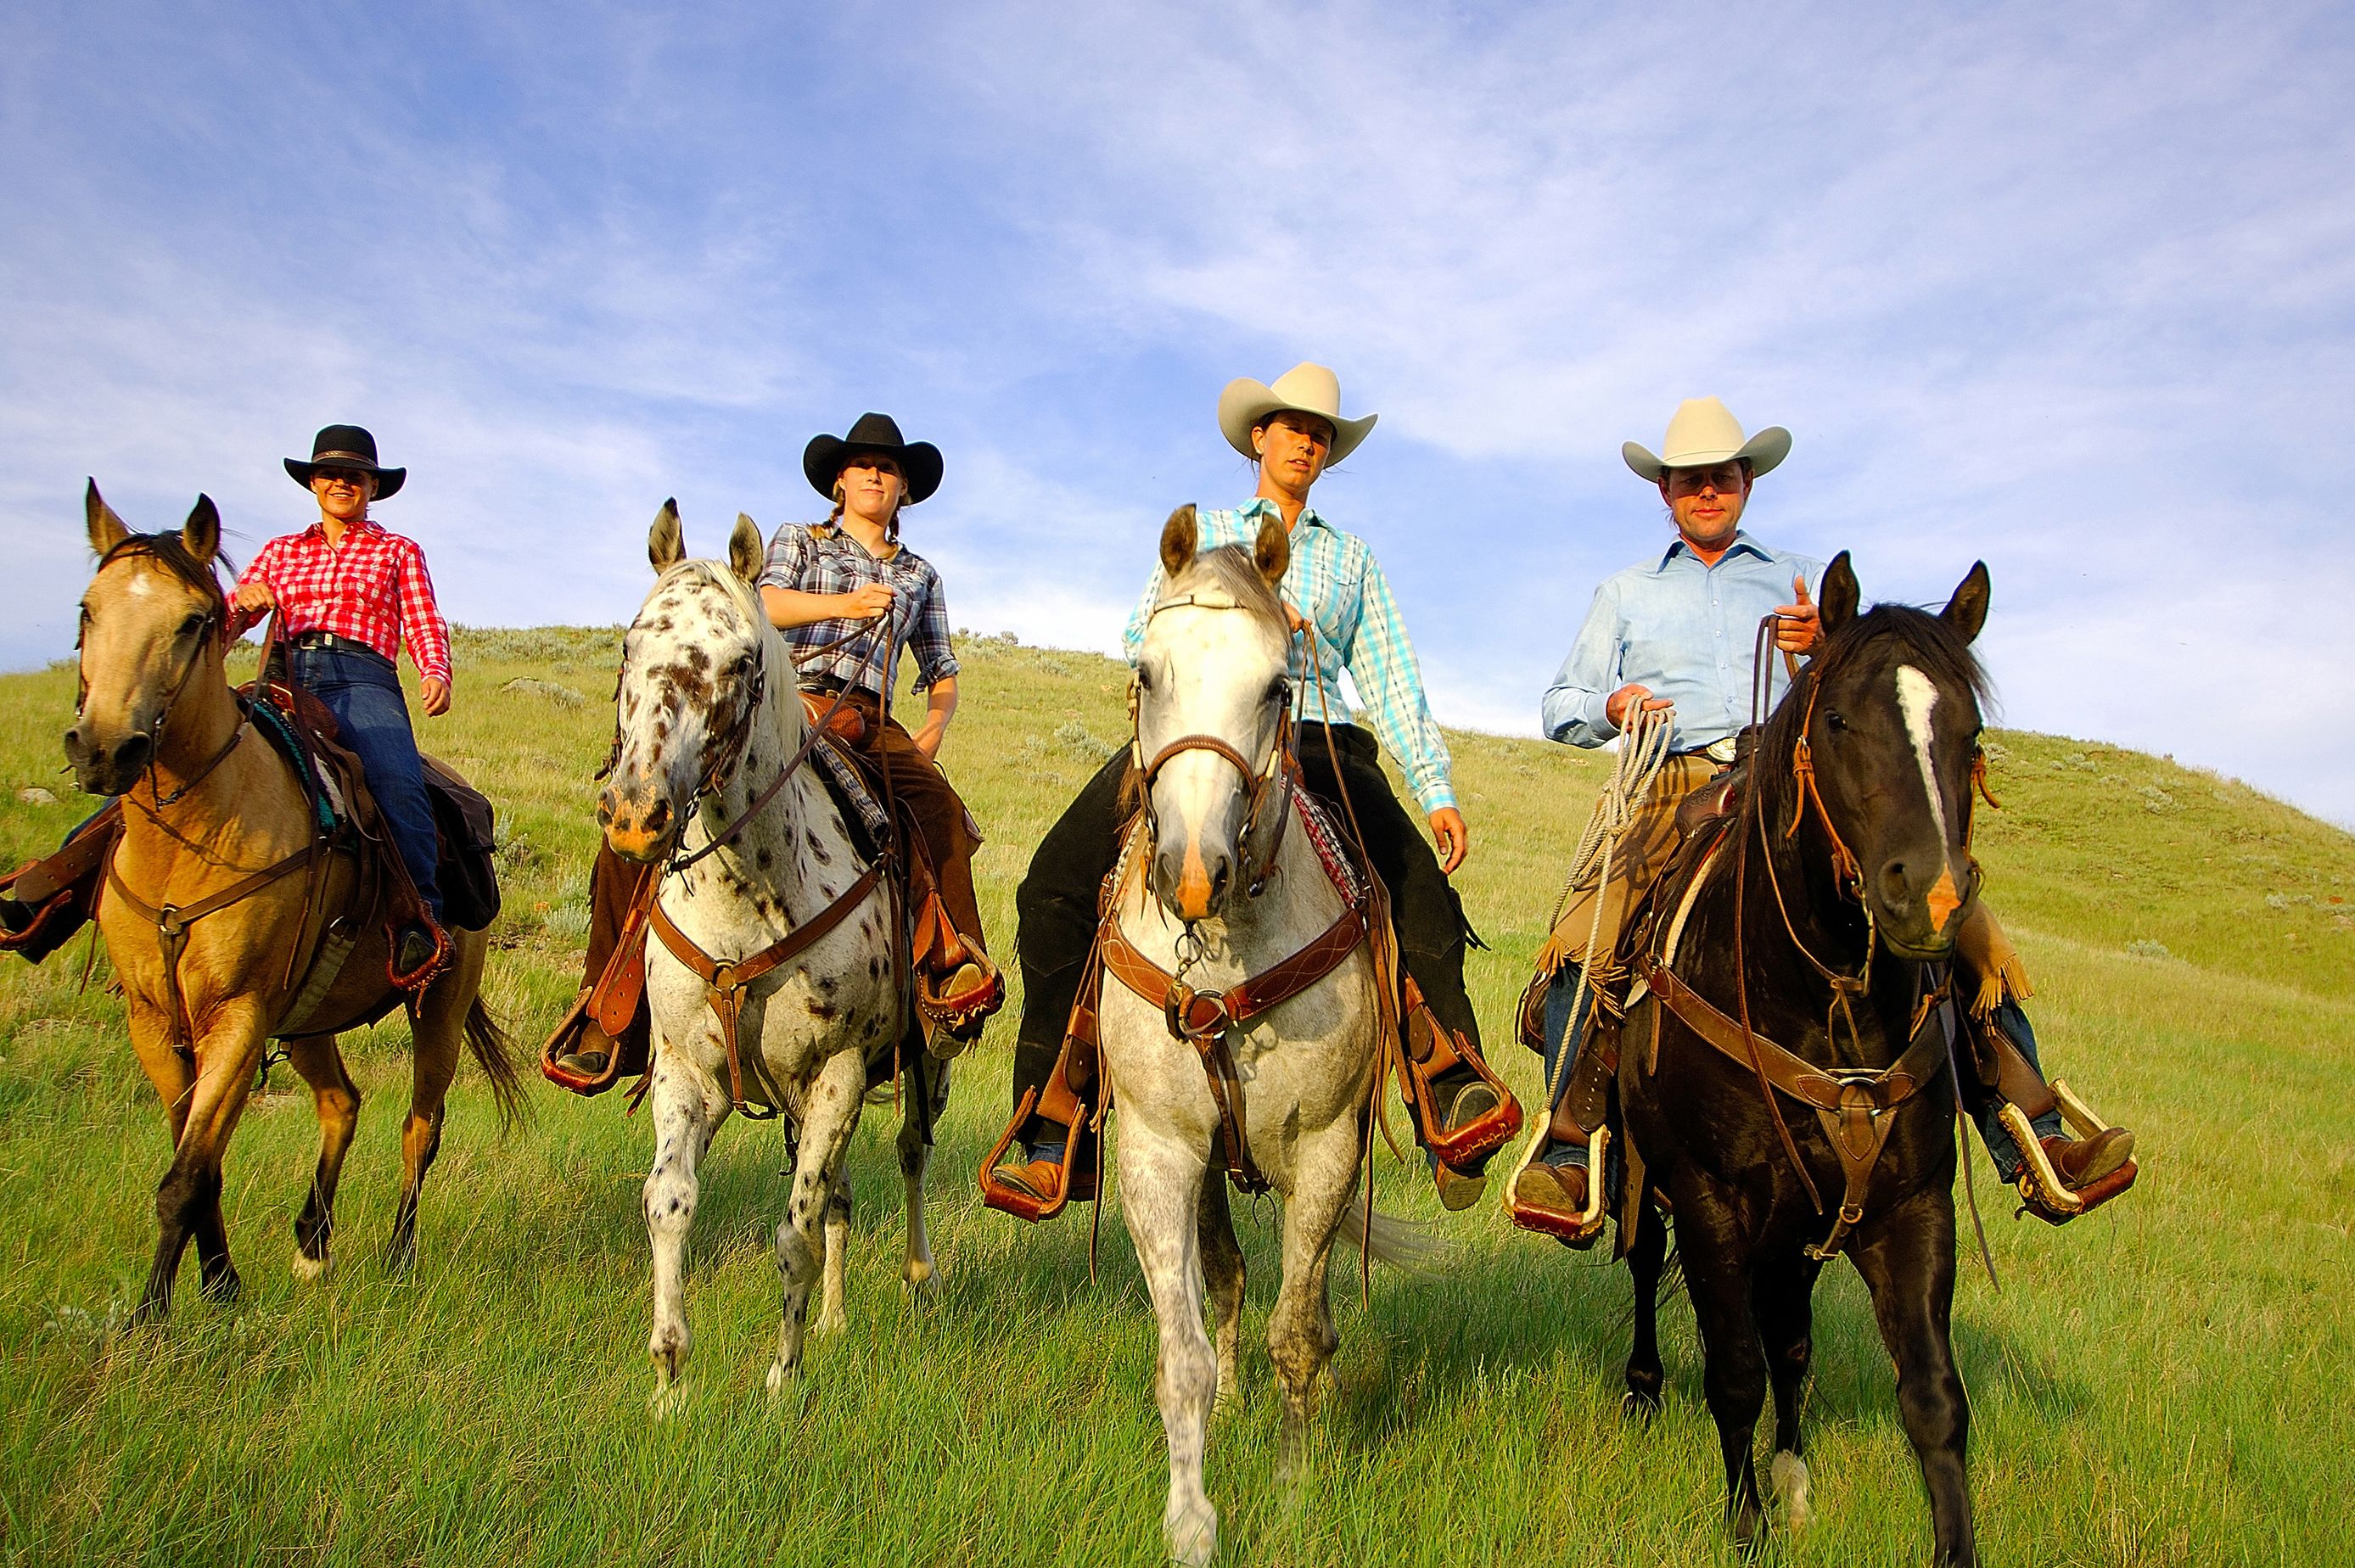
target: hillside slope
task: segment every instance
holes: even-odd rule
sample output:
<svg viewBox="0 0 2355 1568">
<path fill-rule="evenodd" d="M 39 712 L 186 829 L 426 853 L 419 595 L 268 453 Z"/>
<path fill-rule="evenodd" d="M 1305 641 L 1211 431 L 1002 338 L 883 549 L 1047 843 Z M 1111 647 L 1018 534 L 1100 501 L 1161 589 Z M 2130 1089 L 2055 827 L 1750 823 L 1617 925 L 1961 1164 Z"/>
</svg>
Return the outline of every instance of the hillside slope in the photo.
<svg viewBox="0 0 2355 1568">
<path fill-rule="evenodd" d="M 817 1348 L 810 1390 L 783 1412 L 756 1398 L 776 1309 L 765 1242 L 781 1205 L 773 1132 L 732 1126 L 714 1151 L 694 1246 L 692 1400 L 682 1424 L 650 1440 L 645 1420 L 645 1243 L 635 1207 L 648 1132 L 612 1098 L 584 1103 L 536 1084 L 537 1124 L 498 1141 L 470 1067 L 426 1203 L 419 1276 L 388 1282 L 370 1256 L 389 1221 L 405 1030 L 395 1022 L 346 1043 L 369 1099 L 342 1199 L 336 1279 L 298 1289 L 283 1250 L 317 1140 L 307 1098 L 277 1074 L 232 1150 L 230 1233 L 251 1294 L 233 1313 L 185 1299 L 169 1330 L 123 1340 L 105 1331 L 144 1275 L 166 1142 L 110 996 L 77 993 L 80 946 L 64 962 L 0 965 L 0 1544 L 20 1561 L 244 1560 L 291 1550 L 349 1562 L 650 1560 L 1018 1563 L 1154 1560 L 1160 1503 L 1150 1320 L 1113 1203 L 1092 1282 L 1084 1217 L 1033 1231 L 978 1209 L 971 1176 L 1003 1119 L 1012 1004 L 962 1072 L 930 1190 L 949 1294 L 932 1312 L 900 1306 L 888 1110 L 871 1114 L 852 1166 L 861 1193 L 848 1339 Z M 2230 782 L 2137 753 L 2003 731 L 1979 844 L 1990 891 L 2032 966 L 2048 1063 L 2141 1133 L 2147 1176 L 2129 1200 L 2062 1232 L 2018 1223 L 1978 1170 L 2004 1289 L 1965 1275 L 1956 1332 L 1975 1401 L 1974 1481 L 1990 1561 L 2102 1563 L 2324 1561 L 2346 1544 L 2355 1434 L 2355 837 Z M 1618 1424 L 1625 1278 L 1507 1227 L 1493 1205 L 1439 1222 L 1465 1250 L 1446 1280 L 1336 1288 L 1343 1345 L 1306 1493 L 1271 1481 L 1274 1425 L 1263 1350 L 1252 1355 L 1252 1400 L 1214 1435 L 1209 1480 L 1241 1562 L 1721 1562 L 1717 1467 L 1687 1310 L 1669 1309 L 1670 1409 L 1648 1435 Z M 507 880 L 490 995 L 520 1041 L 535 1046 L 576 985 L 594 765 L 610 734 L 614 629 L 461 632 L 456 711 L 420 731 L 498 803 Z M 1123 667 L 1101 657 L 964 637 L 965 698 L 944 760 L 990 835 L 977 870 L 995 948 L 1011 952 L 1013 890 L 1044 827 L 1124 733 Z M 1508 1017 L 1605 759 L 1533 741 L 1451 732 L 1474 852 L 1458 882 L 1488 951 L 1473 956 L 1473 991 L 1497 1062 L 1528 1100 L 1536 1062 L 1509 1041 Z M 1820 1290 L 1814 1450 L 1819 1520 L 1793 1560 L 1848 1563 L 1917 1560 L 1927 1529 L 1870 1314 L 1852 1274 L 1835 1270 Z M 42 852 L 89 808 L 57 773 L 72 672 L 0 677 L 0 857 Z M 1436 1221 L 1425 1182 L 1382 1157 L 1383 1204 Z M 1275 1272 L 1271 1227 L 1247 1221 L 1256 1337 Z M 1047 1506 L 1031 1477 L 1070 1473 L 1069 1500 Z"/>
</svg>

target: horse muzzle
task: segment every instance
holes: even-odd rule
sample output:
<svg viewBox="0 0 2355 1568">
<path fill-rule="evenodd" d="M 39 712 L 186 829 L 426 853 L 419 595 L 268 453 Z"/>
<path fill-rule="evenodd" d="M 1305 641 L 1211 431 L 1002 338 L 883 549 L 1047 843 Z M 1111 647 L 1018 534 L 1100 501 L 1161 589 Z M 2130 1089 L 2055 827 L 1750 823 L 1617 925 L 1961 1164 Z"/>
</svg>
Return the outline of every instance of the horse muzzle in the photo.
<svg viewBox="0 0 2355 1568">
<path fill-rule="evenodd" d="M 123 794 L 148 766 L 154 754 L 150 736 L 136 731 L 110 744 L 96 738 L 87 719 L 64 732 L 64 752 L 80 788 L 90 794 L 112 796 Z"/>
<path fill-rule="evenodd" d="M 622 859 L 640 864 L 652 864 L 666 857 L 677 841 L 681 816 L 661 794 L 653 792 L 623 792 L 610 784 L 600 795 L 596 816 L 609 847 Z"/>
<path fill-rule="evenodd" d="M 1874 875 L 1869 894 L 1875 906 L 1876 923 L 1883 943 L 1902 957 L 1918 960 L 1938 960 L 1950 955 L 1966 908 L 1976 891 L 1966 856 L 1964 876 L 1956 878 L 1953 852 L 1934 852 L 1909 857 L 1902 855 L 1887 859 Z"/>
<path fill-rule="evenodd" d="M 1189 923 L 1212 917 L 1223 903 L 1234 881 L 1235 856 L 1227 850 L 1204 853 L 1199 840 L 1189 836 L 1181 846 L 1164 845 L 1156 850 L 1148 880 L 1153 892 L 1178 918 Z"/>
</svg>

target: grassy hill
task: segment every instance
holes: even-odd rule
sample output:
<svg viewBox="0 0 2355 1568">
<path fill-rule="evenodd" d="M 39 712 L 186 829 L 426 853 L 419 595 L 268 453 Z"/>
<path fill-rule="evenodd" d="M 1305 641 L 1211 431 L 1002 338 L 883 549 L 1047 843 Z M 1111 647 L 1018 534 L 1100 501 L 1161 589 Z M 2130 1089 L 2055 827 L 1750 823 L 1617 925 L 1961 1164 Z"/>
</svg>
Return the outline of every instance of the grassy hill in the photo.
<svg viewBox="0 0 2355 1568">
<path fill-rule="evenodd" d="M 104 988 L 77 994 L 81 947 L 46 966 L 0 965 L 0 1543 L 12 1562 L 1069 1563 L 1157 1561 L 1164 1454 L 1151 1394 L 1152 1319 L 1113 1204 L 1092 1278 L 1085 1213 L 1035 1230 L 980 1209 L 972 1173 L 1004 1120 L 1012 1006 L 962 1069 L 931 1192 L 945 1296 L 922 1311 L 901 1305 L 890 1112 L 870 1112 L 851 1164 L 859 1197 L 847 1336 L 815 1347 L 807 1386 L 774 1407 L 761 1393 L 777 1310 L 767 1239 L 783 1208 L 778 1133 L 735 1123 L 714 1147 L 690 1256 L 695 1353 L 684 1416 L 649 1425 L 644 1121 L 538 1084 L 535 1123 L 501 1139 L 470 1067 L 426 1198 L 416 1275 L 393 1283 L 374 1264 L 393 1202 L 406 1032 L 397 1021 L 345 1042 L 368 1100 L 341 1197 L 336 1276 L 297 1287 L 284 1261 L 317 1140 L 307 1093 L 281 1068 L 233 1144 L 226 1203 L 248 1297 L 223 1310 L 186 1288 L 167 1330 L 110 1333 L 144 1278 L 167 1142 Z M 1989 749 L 2003 811 L 1983 818 L 1989 890 L 2034 969 L 2047 1063 L 2140 1133 L 2143 1182 L 2127 1200 L 2058 1232 L 1987 1204 L 2003 1292 L 1971 1268 L 1958 1287 L 1956 1342 L 1975 1403 L 1973 1485 L 1989 1562 L 2099 1564 L 2345 1562 L 2355 1501 L 2355 839 L 2235 784 L 2140 754 L 2009 732 Z M 1445 1280 L 1335 1290 L 1343 1341 L 1310 1472 L 1295 1491 L 1273 1482 L 1275 1410 L 1263 1348 L 1252 1347 L 1246 1406 L 1214 1430 L 1208 1476 L 1233 1563 L 1730 1563 L 1689 1311 L 1668 1308 L 1668 1410 L 1648 1432 L 1619 1424 L 1627 1290 L 1623 1274 L 1511 1230 L 1492 1204 L 1442 1221 L 1465 1255 Z M 489 995 L 520 1041 L 536 1045 L 576 985 L 593 769 L 610 731 L 613 630 L 462 633 L 457 709 L 421 732 L 499 803 L 508 883 Z M 1011 951 L 1013 889 L 1040 833 L 1124 731 L 1121 667 L 1099 657 L 965 637 L 966 699 L 944 759 L 991 836 L 977 869 L 996 946 Z M 1497 1060 L 1528 1100 L 1539 1077 L 1506 1022 L 1604 761 L 1533 741 L 1451 735 L 1474 848 L 1459 885 L 1490 952 L 1474 955 L 1473 987 Z M 1812 1438 L 1818 1520 L 1785 1560 L 1845 1565 L 1921 1561 L 1927 1518 L 1861 1285 L 1840 1268 L 1819 1289 Z M 10 863 L 50 846 L 87 806 L 57 773 L 72 673 L 0 677 L 0 853 Z M 1254 1282 L 1247 1344 L 1261 1335 L 1275 1265 L 1270 1210 L 1241 1221 Z M 1384 1205 L 1437 1219 L 1425 1180 L 1381 1157 Z"/>
</svg>

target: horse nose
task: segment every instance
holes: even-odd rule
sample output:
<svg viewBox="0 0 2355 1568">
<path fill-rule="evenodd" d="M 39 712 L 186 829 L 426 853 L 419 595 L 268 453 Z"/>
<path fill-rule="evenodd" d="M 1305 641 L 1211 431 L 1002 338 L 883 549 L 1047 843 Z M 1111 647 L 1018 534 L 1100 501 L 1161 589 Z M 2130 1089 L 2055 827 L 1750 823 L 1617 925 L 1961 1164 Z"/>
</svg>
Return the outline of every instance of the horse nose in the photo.
<svg viewBox="0 0 2355 1568">
<path fill-rule="evenodd" d="M 1232 858 L 1225 851 L 1216 851 L 1205 858 L 1197 843 L 1189 840 L 1182 848 L 1164 847 L 1156 859 L 1155 869 L 1157 890 L 1178 918 L 1188 921 L 1209 918 L 1225 893 L 1232 879 Z"/>
<path fill-rule="evenodd" d="M 668 802 L 658 796 L 644 807 L 621 798 L 610 785 L 600 796 L 598 816 L 611 848 L 621 857 L 641 862 L 649 862 L 660 855 L 673 815 Z"/>
<path fill-rule="evenodd" d="M 114 777 L 118 780 L 127 780 L 136 776 L 147 764 L 152 750 L 152 741 L 145 733 L 134 733 L 124 740 L 114 748 L 112 758 Z"/>
<path fill-rule="evenodd" d="M 1879 879 L 1882 900 L 1891 910 L 1909 909 L 1918 901 L 1927 908 L 1933 932 L 1942 932 L 1962 899 L 1945 855 L 1913 859 L 1892 858 L 1882 865 Z"/>
</svg>

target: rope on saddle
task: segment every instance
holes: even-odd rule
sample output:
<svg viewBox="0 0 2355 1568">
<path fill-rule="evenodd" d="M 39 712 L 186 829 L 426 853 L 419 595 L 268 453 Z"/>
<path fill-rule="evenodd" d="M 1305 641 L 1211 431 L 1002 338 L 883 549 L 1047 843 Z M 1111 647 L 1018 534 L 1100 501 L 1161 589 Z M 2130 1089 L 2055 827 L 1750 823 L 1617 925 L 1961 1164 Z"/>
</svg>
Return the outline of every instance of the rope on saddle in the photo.
<svg viewBox="0 0 2355 1568">
<path fill-rule="evenodd" d="M 1570 872 L 1548 925 L 1550 931 L 1558 923 L 1574 891 L 1591 867 L 1597 870 L 1593 916 L 1569 1014 L 1570 1028 L 1575 1028 L 1591 987 L 1590 974 L 1598 957 L 1593 949 L 1603 929 L 1612 861 L 1617 846 L 1628 832 L 1668 759 L 1674 722 L 1667 709 L 1645 710 L 1640 707 L 1624 731 L 1611 776 L 1605 782 L 1573 856 Z M 1564 1086 L 1571 1051 L 1561 1048 L 1547 1078 L 1543 1115 L 1532 1118 L 1532 1133 L 1506 1186 L 1507 1207 L 1517 1212 L 1511 1194 L 1518 1179 L 1550 1139 L 1551 1114 Z M 1589 1172 L 1589 1181 L 1600 1183 L 1602 1172 Z"/>
</svg>

